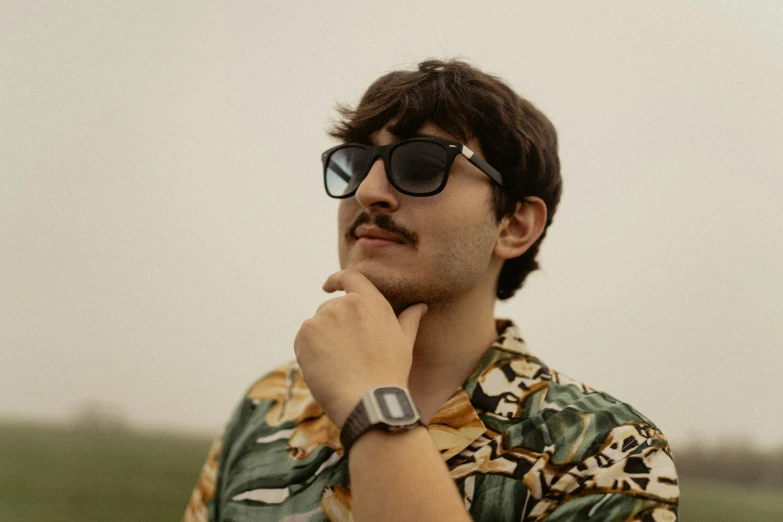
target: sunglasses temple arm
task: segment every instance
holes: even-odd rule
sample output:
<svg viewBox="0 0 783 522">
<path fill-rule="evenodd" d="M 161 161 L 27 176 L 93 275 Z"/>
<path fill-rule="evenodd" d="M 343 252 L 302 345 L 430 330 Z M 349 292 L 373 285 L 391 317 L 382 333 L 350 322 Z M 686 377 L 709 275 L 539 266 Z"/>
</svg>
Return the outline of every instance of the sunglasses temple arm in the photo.
<svg viewBox="0 0 783 522">
<path fill-rule="evenodd" d="M 503 182 L 502 175 L 488 163 L 477 155 L 473 154 L 468 160 L 469 161 L 485 173 L 499 185 L 504 186 Z"/>
</svg>

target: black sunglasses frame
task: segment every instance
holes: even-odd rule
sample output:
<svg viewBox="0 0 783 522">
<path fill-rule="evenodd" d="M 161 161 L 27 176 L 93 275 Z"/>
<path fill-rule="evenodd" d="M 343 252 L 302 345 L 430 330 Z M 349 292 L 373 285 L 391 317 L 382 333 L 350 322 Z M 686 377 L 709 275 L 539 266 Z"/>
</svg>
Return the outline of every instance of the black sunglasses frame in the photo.
<svg viewBox="0 0 783 522">
<path fill-rule="evenodd" d="M 500 186 L 504 187 L 502 175 L 495 169 L 466 146 L 459 142 L 443 138 L 426 136 L 427 137 L 414 137 L 383 146 L 374 146 L 357 143 L 340 144 L 325 151 L 322 155 L 324 186 L 328 196 L 337 199 L 343 199 L 353 196 L 361 183 L 365 179 L 378 157 L 382 158 L 388 180 L 395 189 L 404 194 L 415 197 L 426 197 L 436 195 L 445 188 L 453 162 L 459 154 L 463 154 L 469 162 L 478 168 Z M 442 182 L 435 190 L 424 193 L 412 193 L 401 188 L 394 179 L 391 167 L 391 157 L 395 149 L 405 144 L 417 141 L 429 142 L 437 144 L 444 148 L 446 155 L 445 171 Z M 349 193 L 339 196 L 335 196 L 329 193 L 327 182 L 330 158 L 334 152 L 347 147 L 359 147 L 368 152 L 368 164 L 356 188 Z M 346 173 L 335 170 L 334 172 L 348 183 L 351 179 Z"/>
</svg>

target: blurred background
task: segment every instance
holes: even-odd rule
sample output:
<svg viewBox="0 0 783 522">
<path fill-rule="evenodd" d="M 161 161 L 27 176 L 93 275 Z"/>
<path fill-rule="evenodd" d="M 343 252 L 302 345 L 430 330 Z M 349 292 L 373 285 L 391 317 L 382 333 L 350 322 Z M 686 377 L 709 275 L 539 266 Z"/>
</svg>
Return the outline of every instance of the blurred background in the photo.
<svg viewBox="0 0 783 522">
<path fill-rule="evenodd" d="M 319 153 L 334 144 L 325 134 L 337 102 L 354 103 L 378 75 L 429 58 L 460 58 L 503 78 L 553 120 L 559 134 L 565 192 L 539 256 L 541 266 L 512 301 L 497 306 L 497 316 L 514 318 L 531 349 L 554 368 L 630 403 L 655 421 L 670 439 L 681 478 L 683 520 L 783 520 L 783 272 L 783 98 L 783 3 L 776 1 L 400 2 L 69 2 L 4 0 L 0 5 L 0 405 L 0 521 L 176 520 L 181 516 L 211 440 L 248 386 L 270 368 L 293 357 L 293 340 L 299 327 L 328 296 L 319 287 L 338 268 L 335 203 L 323 193 Z"/>
</svg>

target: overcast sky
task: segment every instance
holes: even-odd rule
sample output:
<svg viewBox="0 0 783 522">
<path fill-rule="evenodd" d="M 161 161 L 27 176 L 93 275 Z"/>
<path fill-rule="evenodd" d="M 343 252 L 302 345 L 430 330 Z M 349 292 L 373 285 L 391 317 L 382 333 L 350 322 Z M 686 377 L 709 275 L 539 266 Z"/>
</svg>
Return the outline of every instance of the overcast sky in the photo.
<svg viewBox="0 0 783 522">
<path fill-rule="evenodd" d="M 0 372 L 0 416 L 67 419 L 87 400 L 110 402 L 140 425 L 217 431 L 252 380 L 293 355 L 292 342 L 299 327 L 328 296 L 319 287 L 337 269 L 336 202 L 323 193 L 319 154 L 334 143 L 325 134 L 336 101 L 353 103 L 379 74 L 429 58 L 460 57 L 506 80 L 552 119 L 559 133 L 565 192 L 539 256 L 542 267 L 510 303 L 497 306 L 496 316 L 513 318 L 533 351 L 556 369 L 629 402 L 653 419 L 674 442 L 692 437 L 750 436 L 762 444 L 783 444 L 783 179 L 783 30 L 783 3 L 775 1 L 561 2 L 159 2 L 4 2 L 0 8 Z"/>
</svg>

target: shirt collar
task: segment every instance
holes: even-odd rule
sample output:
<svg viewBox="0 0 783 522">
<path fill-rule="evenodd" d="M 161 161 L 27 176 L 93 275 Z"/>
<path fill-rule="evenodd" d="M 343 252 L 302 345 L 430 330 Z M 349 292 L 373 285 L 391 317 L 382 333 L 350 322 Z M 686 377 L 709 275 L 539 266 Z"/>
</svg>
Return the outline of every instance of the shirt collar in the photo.
<svg viewBox="0 0 783 522">
<path fill-rule="evenodd" d="M 476 388 L 480 377 L 499 359 L 506 359 L 530 354 L 515 324 L 510 319 L 496 319 L 496 329 L 500 336 L 495 340 L 463 384 L 439 410 L 429 422 L 428 429 L 444 460 L 448 460 L 462 451 L 488 431 L 478 414 L 484 409 L 474 399 Z"/>
</svg>

